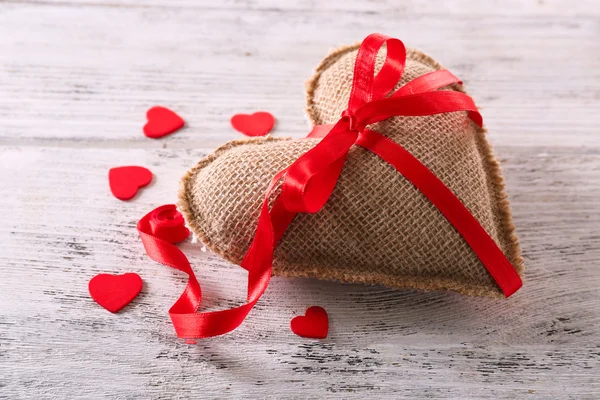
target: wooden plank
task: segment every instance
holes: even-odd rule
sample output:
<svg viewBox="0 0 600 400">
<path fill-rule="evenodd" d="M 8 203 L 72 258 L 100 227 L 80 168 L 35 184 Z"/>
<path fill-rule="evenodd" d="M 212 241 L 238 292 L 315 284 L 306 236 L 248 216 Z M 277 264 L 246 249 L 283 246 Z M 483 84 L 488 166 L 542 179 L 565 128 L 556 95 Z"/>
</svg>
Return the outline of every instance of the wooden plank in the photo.
<svg viewBox="0 0 600 400">
<path fill-rule="evenodd" d="M 469 0 L 457 0 L 450 2 L 424 2 L 408 1 L 400 3 L 394 0 L 360 1 L 362 0 L 330 1 L 325 2 L 310 0 L 305 0 L 290 2 L 283 2 L 276 0 L 247 1 L 243 0 L 224 0 L 218 3 L 202 0 L 147 0 L 143 2 L 135 0 L 88 0 L 84 1 L 76 0 L 5 0 L 10 3 L 45 4 L 67 7 L 88 7 L 95 6 L 105 8 L 187 8 L 207 10 L 214 9 L 221 9 L 233 12 L 241 12 L 249 10 L 269 11 L 274 10 L 285 12 L 329 12 L 334 11 L 338 14 L 349 13 L 361 13 L 365 14 L 382 13 L 393 13 L 414 16 L 424 15 L 467 16 L 488 17 L 492 15 L 516 15 L 520 16 L 561 15 L 573 17 L 587 17 L 596 16 L 600 13 L 595 0 L 582 0 L 575 3 L 567 3 L 563 0 L 506 0 L 496 5 L 491 9 L 489 3 Z"/>
<path fill-rule="evenodd" d="M 199 346 L 177 345 L 165 346 L 161 339 L 144 330 L 132 330 L 125 336 L 92 318 L 95 329 L 77 330 L 78 335 L 88 334 L 91 342 L 76 346 L 66 341 L 55 343 L 51 349 L 32 342 L 23 347 L 22 356 L 3 377 L 8 383 L 1 389 L 12 398 L 52 397 L 119 398 L 223 398 L 362 399 L 366 397 L 403 399 L 426 398 L 497 399 L 531 398 L 535 399 L 582 398 L 597 398 L 600 391 L 593 371 L 598 368 L 598 349 L 565 348 L 538 346 L 533 353 L 531 347 L 443 346 L 434 349 L 417 345 L 406 347 L 398 340 L 396 344 L 383 345 L 376 343 L 353 347 L 330 343 L 311 342 L 299 345 L 276 346 L 266 338 L 262 341 L 237 345 L 233 353 L 231 344 L 217 340 Z M 45 358 L 54 362 L 39 362 Z"/>
<path fill-rule="evenodd" d="M 599 147 L 600 114 L 595 111 L 600 92 L 600 53 L 597 38 L 597 8 L 592 3 L 578 2 L 562 8 L 562 2 L 525 2 L 482 15 L 489 6 L 479 2 L 461 2 L 439 8 L 431 4 L 397 7 L 390 1 L 373 6 L 363 2 L 347 2 L 304 2 L 280 10 L 271 2 L 230 2 L 208 8 L 185 0 L 174 6 L 161 0 L 160 7 L 137 7 L 133 2 L 101 3 L 102 11 L 88 3 L 33 4 L 28 2 L 3 4 L 0 19 L 0 117 L 4 123 L 0 135 L 0 144 L 99 147 L 161 147 L 164 142 L 146 140 L 141 133 L 146 108 L 161 103 L 182 114 L 189 127 L 168 141 L 169 146 L 193 148 L 215 146 L 237 136 L 227 122 L 234 113 L 266 109 L 278 116 L 277 135 L 301 137 L 307 133 L 304 110 L 303 83 L 328 49 L 360 40 L 374 29 L 402 38 L 408 45 L 424 49 L 463 79 L 481 108 L 492 139 L 500 145 L 587 146 Z"/>
<path fill-rule="evenodd" d="M 186 345 L 175 337 L 166 310 L 184 287 L 184 277 L 146 258 L 135 228 L 137 220 L 152 207 L 175 200 L 179 176 L 208 150 L 153 149 L 95 149 L 0 146 L 0 190 L 5 221 L 0 227 L 2 277 L 0 285 L 0 397 L 121 397 L 125 398 L 172 397 L 254 397 L 351 398 L 380 397 L 513 398 L 528 395 L 540 398 L 594 398 L 600 395 L 596 372 L 600 365 L 600 274 L 596 264 L 600 256 L 600 178 L 600 153 L 596 149 L 500 147 L 496 150 L 504 163 L 507 185 L 528 268 L 524 289 L 508 300 L 470 298 L 448 293 L 426 293 L 304 280 L 275 278 L 264 298 L 240 329 L 226 336 L 200 341 L 197 346 Z M 244 271 L 189 243 L 183 245 L 202 283 L 208 309 L 226 308 L 243 300 L 245 283 Z M 112 315 L 94 304 L 87 294 L 87 281 L 96 273 L 138 272 L 146 282 L 141 296 L 119 315 Z M 155 174 L 155 181 L 131 202 L 120 202 L 109 194 L 106 177 L 108 168 L 125 164 L 147 165 Z M 290 319 L 315 303 L 328 309 L 331 325 L 330 336 L 322 342 L 297 338 L 288 329 Z"/>
</svg>

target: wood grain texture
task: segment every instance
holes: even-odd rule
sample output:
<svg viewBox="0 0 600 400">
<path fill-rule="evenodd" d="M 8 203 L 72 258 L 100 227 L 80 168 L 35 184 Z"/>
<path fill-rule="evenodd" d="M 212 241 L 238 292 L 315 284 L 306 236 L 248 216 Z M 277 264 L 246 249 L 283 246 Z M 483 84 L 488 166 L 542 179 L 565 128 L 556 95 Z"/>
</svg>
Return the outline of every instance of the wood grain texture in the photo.
<svg viewBox="0 0 600 400">
<path fill-rule="evenodd" d="M 98 7 L 77 2 L 57 5 L 21 3 L 3 5 L 0 20 L 0 74 L 3 93 L 0 104 L 4 117 L 0 143 L 29 144 L 35 143 L 75 145 L 154 146 L 139 135 L 139 122 L 148 106 L 165 103 L 186 117 L 191 128 L 171 139 L 168 145 L 182 147 L 215 146 L 236 136 L 227 123 L 230 116 L 238 112 L 269 108 L 279 119 L 279 132 L 299 137 L 306 134 L 303 83 L 330 49 L 358 41 L 374 29 L 402 39 L 410 46 L 421 48 L 463 79 L 482 108 L 493 139 L 500 144 L 538 145 L 599 146 L 600 138 L 596 133 L 600 115 L 595 111 L 600 94 L 600 48 L 597 9 L 590 4 L 590 14 L 568 15 L 558 6 L 537 6 L 535 1 L 497 7 L 484 18 L 476 1 L 457 3 L 453 12 L 426 8 L 424 13 L 409 4 L 395 9 L 390 1 L 380 8 L 376 2 L 359 12 L 355 1 L 346 9 L 345 2 L 337 2 L 339 10 L 323 10 L 310 2 L 290 10 L 274 7 L 272 3 L 247 8 L 235 2 L 230 6 L 192 7 Z"/>
<path fill-rule="evenodd" d="M 513 398 L 520 394 L 536 394 L 540 397 L 583 396 L 596 397 L 600 392 L 596 384 L 600 358 L 599 338 L 600 308 L 598 261 L 600 254 L 600 202 L 600 151 L 583 153 L 572 149 L 498 148 L 503 162 L 529 270 L 525 287 L 508 301 L 465 297 L 446 293 L 422 293 L 361 286 L 276 278 L 246 323 L 234 333 L 188 346 L 175 338 L 166 311 L 184 286 L 184 278 L 145 257 L 135 227 L 137 220 L 155 205 L 174 201 L 179 174 L 209 150 L 87 149 L 32 147 L 4 147 L 0 153 L 4 172 L 0 182 L 5 214 L 11 217 L 0 229 L 3 238 L 0 331 L 0 393 L 27 396 L 99 395 L 144 398 L 165 395 L 191 396 L 200 392 L 215 398 L 222 394 L 285 397 L 302 393 L 302 397 L 363 397 L 369 393 L 383 397 L 480 397 Z M 224 308 L 243 301 L 245 280 L 243 271 L 187 242 L 182 248 L 189 255 L 203 285 L 208 309 Z M 121 314 L 115 316 L 96 306 L 87 294 L 87 282 L 96 272 L 137 272 L 146 280 L 143 294 Z M 156 180 L 129 204 L 111 197 L 106 184 L 107 168 L 127 162 L 145 165 L 154 171 Z M 332 322 L 330 336 L 322 342 L 299 339 L 288 330 L 289 319 L 313 303 L 327 308 Z"/>
<path fill-rule="evenodd" d="M 207 3 L 188 0 L 90 1 L 14 1 L 0 4 L 0 200 L 3 213 L 0 236 L 0 398 L 480 398 L 591 399 L 600 397 L 600 153 L 598 101 L 600 97 L 599 9 L 594 1 L 509 1 L 500 6 L 473 0 L 451 2 L 341 1 L 284 3 L 272 0 L 244 2 L 235 0 Z M 186 284 L 183 276 L 151 261 L 144 253 L 135 228 L 138 219 L 154 206 L 175 201 L 179 178 L 190 165 L 225 141 L 238 137 L 227 122 L 232 113 L 265 109 L 279 117 L 276 136 L 305 136 L 303 82 L 329 48 L 358 40 L 373 30 L 389 33 L 429 53 L 466 81 L 484 116 L 503 167 L 528 270 L 524 288 L 508 301 L 291 279 L 276 278 L 247 321 L 234 333 L 188 346 L 176 338 L 166 312 Z M 243 302 L 246 274 L 240 269 L 188 242 L 183 245 L 203 286 L 206 309 L 220 309 Z M 143 293 L 121 313 L 114 316 L 94 304 L 86 291 L 89 278 L 104 273 L 138 272 L 144 280 Z M 152 169 L 156 179 L 131 202 L 121 202 L 110 195 L 107 179 L 109 167 L 136 164 Z M 185 118 L 189 126 L 169 138 L 155 141 L 141 135 L 145 109 L 154 104 L 170 106 Z M 330 315 L 330 336 L 322 342 L 298 338 L 288 329 L 290 319 L 311 305 L 322 305 Z"/>
</svg>

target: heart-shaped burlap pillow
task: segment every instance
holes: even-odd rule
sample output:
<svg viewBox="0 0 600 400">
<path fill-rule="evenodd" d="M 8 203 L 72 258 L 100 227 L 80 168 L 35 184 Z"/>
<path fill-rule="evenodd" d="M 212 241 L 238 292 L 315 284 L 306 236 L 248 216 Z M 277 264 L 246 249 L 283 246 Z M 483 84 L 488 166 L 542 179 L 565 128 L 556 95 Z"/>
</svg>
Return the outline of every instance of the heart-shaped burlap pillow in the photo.
<svg viewBox="0 0 600 400">
<path fill-rule="evenodd" d="M 390 287 L 432 290 L 450 290 L 469 295 L 502 296 L 499 287 L 465 240 L 432 203 L 412 184 L 385 161 L 361 147 L 353 146 L 350 151 L 338 182 L 326 205 L 317 214 L 297 214 L 274 252 L 273 274 L 291 277 L 306 277 L 355 283 L 380 284 Z M 267 137 L 229 142 L 199 162 L 183 178 L 178 207 L 192 231 L 214 252 L 235 263 L 241 262 L 253 239 L 265 191 L 274 175 L 285 168 L 318 143 L 320 139 L 283 139 Z M 418 117 L 394 117 L 368 126 L 404 147 L 426 166 L 458 197 L 498 246 L 520 275 L 524 272 L 499 165 L 485 137 L 485 131 L 470 121 L 465 111 Z M 307 85 L 307 113 L 312 124 L 334 124 L 348 105 L 358 45 L 337 49 L 324 59 Z M 414 78 L 442 68 L 437 62 L 417 50 L 408 50 L 405 70 L 398 88 Z M 386 57 L 383 50 L 377 55 L 376 68 L 380 69 Z M 460 85 L 455 84 L 440 90 L 464 91 Z M 272 199 L 279 193 L 275 189 Z"/>
</svg>

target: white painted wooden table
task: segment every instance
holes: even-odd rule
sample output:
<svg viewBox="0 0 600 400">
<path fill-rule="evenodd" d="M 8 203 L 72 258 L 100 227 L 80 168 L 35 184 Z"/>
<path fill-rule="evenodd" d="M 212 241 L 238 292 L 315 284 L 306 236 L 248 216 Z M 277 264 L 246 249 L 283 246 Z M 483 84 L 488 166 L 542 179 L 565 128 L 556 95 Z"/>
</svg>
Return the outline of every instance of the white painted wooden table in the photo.
<svg viewBox="0 0 600 400">
<path fill-rule="evenodd" d="M 0 3 L 0 294 L 0 398 L 456 398 L 600 398 L 600 6 L 597 1 L 513 0 L 494 5 L 476 0 L 438 2 L 353 0 L 286 2 L 281 1 L 105 0 L 13 1 Z M 482 110 L 493 143 L 502 162 L 528 269 L 525 287 L 509 301 L 469 298 L 447 293 L 425 293 L 277 278 L 244 325 L 232 334 L 188 345 L 175 337 L 166 311 L 184 287 L 184 277 L 150 260 L 144 253 L 134 225 L 152 207 L 175 201 L 178 179 L 189 166 L 221 143 L 239 137 L 227 123 L 232 113 L 265 109 L 279 117 L 275 136 L 305 136 L 303 82 L 330 48 L 359 40 L 372 31 L 385 32 L 429 53 L 463 79 Z M 244 300 L 244 271 L 187 242 L 183 247 L 200 277 L 209 310 L 223 308 Z M 87 294 L 87 281 L 98 272 L 119 273 L 137 271 L 146 282 L 142 294 L 120 314 L 112 315 L 97 306 Z M 131 164 L 146 165 L 155 173 L 155 182 L 130 203 L 119 202 L 109 194 L 106 177 L 109 167 Z M 165 140 L 149 140 L 141 134 L 145 110 L 156 103 L 171 107 L 185 118 L 189 126 Z M 287 329 L 291 318 L 315 303 L 328 309 L 332 329 L 326 341 L 299 339 Z"/>
</svg>

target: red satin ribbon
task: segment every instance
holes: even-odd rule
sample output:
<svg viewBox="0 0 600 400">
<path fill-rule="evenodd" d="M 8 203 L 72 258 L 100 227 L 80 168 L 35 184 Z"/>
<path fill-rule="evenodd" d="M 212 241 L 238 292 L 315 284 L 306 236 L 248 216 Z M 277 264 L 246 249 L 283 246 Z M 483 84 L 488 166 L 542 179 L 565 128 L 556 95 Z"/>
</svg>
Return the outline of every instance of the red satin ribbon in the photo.
<svg viewBox="0 0 600 400">
<path fill-rule="evenodd" d="M 348 108 L 334 126 L 317 126 L 307 137 L 323 137 L 318 144 L 273 178 L 265 194 L 255 236 L 241 264 L 248 272 L 247 302 L 239 307 L 220 311 L 197 313 L 201 298 L 200 286 L 185 255 L 173 244 L 182 238 L 183 220 L 172 205 L 160 207 L 142 218 L 138 225 L 141 239 L 149 256 L 156 261 L 189 274 L 188 286 L 169 312 L 178 336 L 184 338 L 205 338 L 227 333 L 240 325 L 267 288 L 271 275 L 274 249 L 297 213 L 316 213 L 323 207 L 337 183 L 350 148 L 356 144 L 369 150 L 393 166 L 420 190 L 440 211 L 465 239 L 507 297 L 520 288 L 522 284 L 520 277 L 493 240 L 452 192 L 418 160 L 398 144 L 366 127 L 370 124 L 395 116 L 420 116 L 459 111 L 466 111 L 475 124 L 482 126 L 482 119 L 472 99 L 464 93 L 453 91 L 435 91 L 440 88 L 460 81 L 447 70 L 434 71 L 412 80 L 396 91 L 391 92 L 402 76 L 405 64 L 406 53 L 402 41 L 374 33 L 365 39 L 359 49 L 355 65 L 353 83 Z M 374 75 L 376 56 L 384 43 L 387 47 L 386 59 L 378 75 Z M 283 178 L 282 190 L 270 210 L 268 200 L 273 190 Z M 175 219 L 180 226 L 176 234 L 172 233 Z M 169 219 L 160 213 L 173 213 Z"/>
</svg>

